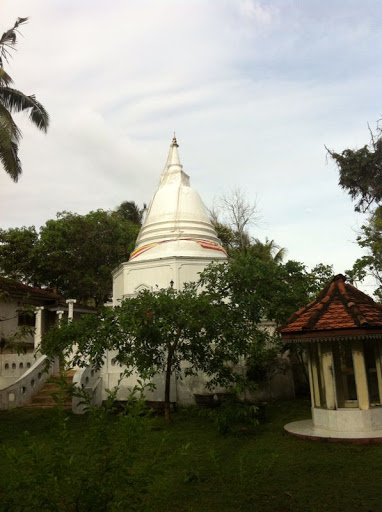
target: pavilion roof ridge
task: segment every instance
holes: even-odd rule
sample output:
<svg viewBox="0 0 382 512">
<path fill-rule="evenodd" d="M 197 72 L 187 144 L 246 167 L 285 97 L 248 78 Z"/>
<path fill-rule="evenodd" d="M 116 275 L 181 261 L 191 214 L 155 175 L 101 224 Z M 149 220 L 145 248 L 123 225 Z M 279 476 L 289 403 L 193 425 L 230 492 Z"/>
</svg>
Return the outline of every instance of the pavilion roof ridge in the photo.
<svg viewBox="0 0 382 512">
<path fill-rule="evenodd" d="M 318 295 L 317 297 L 306 306 L 295 313 L 280 328 L 280 332 L 284 333 L 295 332 L 311 332 L 332 329 L 341 329 L 378 328 L 382 328 L 382 306 L 374 302 L 372 298 L 367 295 L 350 284 L 346 282 L 346 277 L 341 274 L 337 274 L 332 280 Z"/>
</svg>

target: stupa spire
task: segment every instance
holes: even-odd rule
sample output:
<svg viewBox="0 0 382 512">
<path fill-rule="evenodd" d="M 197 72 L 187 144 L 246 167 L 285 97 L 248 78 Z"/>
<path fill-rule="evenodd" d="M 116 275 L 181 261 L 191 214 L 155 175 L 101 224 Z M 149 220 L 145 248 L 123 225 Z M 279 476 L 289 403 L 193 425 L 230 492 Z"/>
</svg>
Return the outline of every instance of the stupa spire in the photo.
<svg viewBox="0 0 382 512">
<path fill-rule="evenodd" d="M 175 133 L 170 146 L 165 168 L 161 176 L 161 180 L 149 206 L 145 220 L 138 237 L 135 250 L 131 256 L 131 260 L 138 258 L 159 258 L 169 256 L 206 256 L 207 252 L 214 259 L 226 259 L 226 254 L 211 223 L 206 209 L 198 193 L 191 188 L 189 176 L 183 170 L 178 153 L 178 143 Z"/>
<path fill-rule="evenodd" d="M 169 150 L 168 156 L 163 174 L 165 174 L 167 171 L 182 170 L 182 164 L 181 166 L 178 150 L 179 145 L 176 138 L 175 131 L 174 134 Z"/>
</svg>

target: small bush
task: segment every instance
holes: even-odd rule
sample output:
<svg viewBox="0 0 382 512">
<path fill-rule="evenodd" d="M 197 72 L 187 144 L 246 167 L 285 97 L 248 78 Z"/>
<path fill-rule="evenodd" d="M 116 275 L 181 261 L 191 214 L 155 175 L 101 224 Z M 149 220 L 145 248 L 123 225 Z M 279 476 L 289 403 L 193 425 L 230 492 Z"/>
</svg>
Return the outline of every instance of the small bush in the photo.
<svg viewBox="0 0 382 512">
<path fill-rule="evenodd" d="M 3 448 L 4 454 L 8 460 L 11 472 L 8 484 L 2 490 L 2 510 L 33 512 L 78 512 L 133 511 L 139 508 L 151 480 L 157 457 L 142 461 L 139 455 L 151 423 L 144 401 L 132 395 L 128 400 L 123 411 L 117 414 L 112 410 L 116 394 L 112 392 L 104 408 L 90 407 L 87 413 L 87 422 L 80 439 L 73 439 L 68 424 L 71 414 L 59 407 L 54 428 L 53 444 L 45 444 L 43 440 L 35 441 L 29 433 L 24 434 L 24 452 Z"/>
<path fill-rule="evenodd" d="M 259 423 L 257 416 L 258 409 L 255 405 L 239 402 L 234 395 L 228 399 L 224 400 L 219 407 L 209 412 L 209 415 L 213 420 L 216 426 L 218 433 L 224 436 L 234 433 L 240 433 L 240 427 L 244 427 L 241 430 L 246 430 L 245 426 L 256 427 Z"/>
</svg>

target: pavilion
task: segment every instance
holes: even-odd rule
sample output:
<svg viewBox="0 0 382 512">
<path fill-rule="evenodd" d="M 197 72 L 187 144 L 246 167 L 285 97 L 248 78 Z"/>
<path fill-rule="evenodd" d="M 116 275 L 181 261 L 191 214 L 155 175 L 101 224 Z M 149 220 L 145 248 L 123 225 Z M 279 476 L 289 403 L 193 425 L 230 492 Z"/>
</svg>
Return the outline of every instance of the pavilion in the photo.
<svg viewBox="0 0 382 512">
<path fill-rule="evenodd" d="M 308 361 L 312 414 L 312 420 L 297 421 L 286 425 L 285 429 L 290 433 L 300 437 L 316 439 L 323 438 L 334 440 L 351 440 L 359 442 L 382 442 L 382 306 L 376 303 L 367 295 L 348 283 L 343 275 L 339 274 L 321 292 L 316 299 L 294 314 L 280 329 L 281 337 L 285 342 L 302 344 L 306 350 Z"/>
</svg>

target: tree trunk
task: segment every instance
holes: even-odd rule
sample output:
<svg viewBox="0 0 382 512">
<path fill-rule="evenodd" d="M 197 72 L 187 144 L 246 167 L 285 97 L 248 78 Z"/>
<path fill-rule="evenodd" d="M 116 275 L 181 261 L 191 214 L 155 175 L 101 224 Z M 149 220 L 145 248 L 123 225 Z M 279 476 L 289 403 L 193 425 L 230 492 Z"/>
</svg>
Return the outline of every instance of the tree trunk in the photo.
<svg viewBox="0 0 382 512">
<path fill-rule="evenodd" d="M 168 347 L 167 362 L 166 368 L 165 385 L 165 403 L 164 405 L 165 419 L 169 424 L 171 420 L 170 413 L 170 397 L 171 375 L 171 369 L 172 365 L 173 349 L 170 347 Z"/>
</svg>

